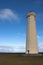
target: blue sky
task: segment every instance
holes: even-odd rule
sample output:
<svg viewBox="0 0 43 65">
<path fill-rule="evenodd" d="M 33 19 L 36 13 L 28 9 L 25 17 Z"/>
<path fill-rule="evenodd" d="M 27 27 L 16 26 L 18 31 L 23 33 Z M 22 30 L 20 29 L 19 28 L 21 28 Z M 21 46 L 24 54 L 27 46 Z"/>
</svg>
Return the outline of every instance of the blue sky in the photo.
<svg viewBox="0 0 43 65">
<path fill-rule="evenodd" d="M 25 52 L 26 48 L 26 24 L 27 26 L 26 14 L 30 11 L 34 11 L 36 14 L 36 23 L 37 35 L 38 47 L 40 52 L 43 51 L 43 0 L 0 0 L 0 51 L 8 51 L 9 49 L 9 53 L 11 50 L 11 53 L 13 49 L 13 52 Z"/>
</svg>

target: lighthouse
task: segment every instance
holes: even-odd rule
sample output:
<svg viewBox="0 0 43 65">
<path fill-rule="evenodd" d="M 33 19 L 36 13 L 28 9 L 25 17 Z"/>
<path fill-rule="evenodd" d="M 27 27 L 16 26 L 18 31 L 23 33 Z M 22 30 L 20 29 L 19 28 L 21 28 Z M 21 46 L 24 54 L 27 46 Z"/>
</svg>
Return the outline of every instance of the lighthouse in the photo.
<svg viewBox="0 0 43 65">
<path fill-rule="evenodd" d="M 29 54 L 27 53 L 32 54 L 38 54 L 38 46 L 37 41 L 36 28 L 36 16 L 35 12 L 29 12 L 27 15 L 27 27 L 26 40 L 26 53 Z"/>
</svg>

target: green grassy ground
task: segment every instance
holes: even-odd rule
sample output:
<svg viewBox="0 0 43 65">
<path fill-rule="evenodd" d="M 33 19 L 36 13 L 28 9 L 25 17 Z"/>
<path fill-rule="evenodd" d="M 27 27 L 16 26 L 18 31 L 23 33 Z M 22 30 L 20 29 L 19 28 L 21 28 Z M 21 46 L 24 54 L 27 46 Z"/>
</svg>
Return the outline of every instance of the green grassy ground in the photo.
<svg viewBox="0 0 43 65">
<path fill-rule="evenodd" d="M 43 56 L 28 56 L 30 55 L 26 56 L 22 54 L 21 55 L 19 54 L 0 54 L 0 65 L 43 65 Z"/>
</svg>

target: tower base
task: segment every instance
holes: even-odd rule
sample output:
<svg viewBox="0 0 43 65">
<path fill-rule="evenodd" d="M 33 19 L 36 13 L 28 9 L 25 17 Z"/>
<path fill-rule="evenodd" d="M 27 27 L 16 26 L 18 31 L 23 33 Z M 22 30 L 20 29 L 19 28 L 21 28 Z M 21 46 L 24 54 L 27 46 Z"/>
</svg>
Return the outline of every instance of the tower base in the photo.
<svg viewBox="0 0 43 65">
<path fill-rule="evenodd" d="M 26 54 L 38 54 L 38 52 L 31 52 L 28 50 L 27 49 Z"/>
</svg>

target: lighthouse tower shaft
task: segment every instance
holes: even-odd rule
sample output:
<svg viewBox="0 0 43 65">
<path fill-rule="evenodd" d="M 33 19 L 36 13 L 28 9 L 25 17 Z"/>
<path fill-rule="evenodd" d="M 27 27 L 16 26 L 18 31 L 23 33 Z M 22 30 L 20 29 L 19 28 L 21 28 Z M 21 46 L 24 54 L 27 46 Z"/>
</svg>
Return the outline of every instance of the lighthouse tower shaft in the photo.
<svg viewBox="0 0 43 65">
<path fill-rule="evenodd" d="M 37 45 L 38 47 L 37 43 L 36 32 L 36 19 L 35 21 L 36 14 L 34 12 L 30 12 L 27 16 L 27 32 L 26 45 L 26 53 L 30 52 L 28 53 L 31 54 L 38 54 L 38 48 Z"/>
</svg>

